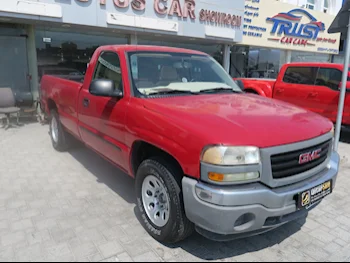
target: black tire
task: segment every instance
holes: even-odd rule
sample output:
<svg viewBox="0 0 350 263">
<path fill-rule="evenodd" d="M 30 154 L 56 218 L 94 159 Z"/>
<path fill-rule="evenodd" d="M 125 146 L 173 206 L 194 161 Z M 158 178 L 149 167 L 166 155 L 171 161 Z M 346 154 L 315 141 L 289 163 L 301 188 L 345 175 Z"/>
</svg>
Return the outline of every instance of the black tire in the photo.
<svg viewBox="0 0 350 263">
<path fill-rule="evenodd" d="M 60 121 L 59 115 L 57 111 L 53 109 L 50 113 L 50 121 L 49 130 L 50 136 L 54 149 L 60 152 L 68 151 L 67 150 L 71 148 L 72 143 L 72 139 L 70 134 L 65 131 Z M 57 134 L 57 138 L 56 140 L 54 139 L 52 127 L 53 127 L 52 122 L 54 121 L 58 122 L 57 123 L 58 132 Z"/>
<path fill-rule="evenodd" d="M 194 230 L 194 226 L 187 218 L 185 214 L 181 183 L 181 172 L 172 163 L 161 158 L 151 158 L 143 162 L 138 169 L 136 177 L 136 187 L 137 205 L 140 216 L 141 223 L 148 233 L 159 242 L 171 244 L 184 240 L 192 234 Z M 163 227 L 157 227 L 149 218 L 144 208 L 142 196 L 142 186 L 145 179 L 149 175 L 155 176 L 165 187 L 170 201 L 170 215 L 167 224 Z"/>
</svg>

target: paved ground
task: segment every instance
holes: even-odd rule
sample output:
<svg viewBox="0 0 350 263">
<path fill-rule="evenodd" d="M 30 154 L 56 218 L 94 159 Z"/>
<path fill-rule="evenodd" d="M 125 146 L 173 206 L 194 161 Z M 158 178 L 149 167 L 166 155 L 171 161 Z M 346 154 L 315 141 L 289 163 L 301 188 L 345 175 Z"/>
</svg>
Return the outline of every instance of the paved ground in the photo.
<svg viewBox="0 0 350 263">
<path fill-rule="evenodd" d="M 277 230 L 261 236 L 227 243 L 215 243 L 196 235 L 177 246 L 167 247 L 158 243 L 148 236 L 139 223 L 134 213 L 135 203 L 132 180 L 92 152 L 84 148 L 75 150 L 69 153 L 57 153 L 52 149 L 48 135 L 48 127 L 37 124 L 29 124 L 23 127 L 6 131 L 0 130 L 0 261 L 125 261 L 200 261 L 204 260 L 235 261 L 350 261 L 350 162 L 350 146 L 345 143 L 341 145 L 342 167 L 335 193 L 314 210 L 306 222 L 292 223 Z"/>
</svg>

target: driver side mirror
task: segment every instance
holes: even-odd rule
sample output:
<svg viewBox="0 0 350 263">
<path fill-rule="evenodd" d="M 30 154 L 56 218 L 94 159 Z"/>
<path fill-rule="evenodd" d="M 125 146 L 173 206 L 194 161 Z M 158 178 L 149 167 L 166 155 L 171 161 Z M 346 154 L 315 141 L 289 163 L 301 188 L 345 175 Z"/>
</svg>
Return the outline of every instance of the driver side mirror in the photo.
<svg viewBox="0 0 350 263">
<path fill-rule="evenodd" d="M 118 98 L 123 97 L 123 93 L 122 89 L 117 89 L 114 81 L 107 79 L 97 79 L 92 81 L 89 88 L 89 92 L 93 95 L 95 96 L 108 97 L 116 97 Z"/>
</svg>

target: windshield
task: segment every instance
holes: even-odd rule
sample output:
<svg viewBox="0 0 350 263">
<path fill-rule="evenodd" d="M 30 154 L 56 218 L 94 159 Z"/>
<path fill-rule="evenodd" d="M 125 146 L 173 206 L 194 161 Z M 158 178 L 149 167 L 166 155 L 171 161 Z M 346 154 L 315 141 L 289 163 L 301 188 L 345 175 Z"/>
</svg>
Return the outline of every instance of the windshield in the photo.
<svg viewBox="0 0 350 263">
<path fill-rule="evenodd" d="M 207 91 L 216 92 L 243 92 L 239 87 L 220 65 L 211 57 L 203 55 L 198 55 L 170 52 L 132 52 L 128 53 L 134 88 L 137 94 L 145 96 L 154 95 L 164 93 L 180 94 L 199 93 Z"/>
</svg>

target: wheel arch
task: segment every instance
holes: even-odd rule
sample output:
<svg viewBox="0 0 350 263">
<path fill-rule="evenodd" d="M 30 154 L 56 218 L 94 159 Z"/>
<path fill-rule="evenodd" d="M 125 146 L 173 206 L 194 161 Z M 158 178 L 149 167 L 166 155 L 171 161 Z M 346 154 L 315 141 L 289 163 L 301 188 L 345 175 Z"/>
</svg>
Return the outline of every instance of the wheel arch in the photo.
<svg viewBox="0 0 350 263">
<path fill-rule="evenodd" d="M 136 177 L 137 172 L 138 168 L 144 160 L 154 157 L 157 157 L 162 159 L 172 164 L 176 168 L 184 175 L 184 171 L 179 161 L 171 154 L 169 152 L 162 149 L 152 144 L 142 140 L 139 140 L 134 142 L 131 149 L 130 158 L 130 165 L 132 174 Z"/>
</svg>

